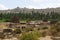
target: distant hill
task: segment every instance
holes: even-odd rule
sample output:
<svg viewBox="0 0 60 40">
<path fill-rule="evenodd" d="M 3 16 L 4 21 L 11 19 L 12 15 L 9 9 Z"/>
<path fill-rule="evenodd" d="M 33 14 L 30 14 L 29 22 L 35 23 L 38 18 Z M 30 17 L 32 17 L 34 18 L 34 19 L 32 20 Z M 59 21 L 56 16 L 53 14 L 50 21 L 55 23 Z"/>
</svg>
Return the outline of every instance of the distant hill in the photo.
<svg viewBox="0 0 60 40">
<path fill-rule="evenodd" d="M 49 12 L 50 13 L 52 11 L 59 13 L 60 13 L 60 7 L 55 8 L 51 8 L 41 9 L 29 9 L 24 7 L 24 8 L 17 7 L 13 9 L 4 10 L 0 10 L 0 13 L 20 13 L 18 12 L 27 13 L 31 13 L 32 11 L 42 13 L 48 13 Z"/>
</svg>

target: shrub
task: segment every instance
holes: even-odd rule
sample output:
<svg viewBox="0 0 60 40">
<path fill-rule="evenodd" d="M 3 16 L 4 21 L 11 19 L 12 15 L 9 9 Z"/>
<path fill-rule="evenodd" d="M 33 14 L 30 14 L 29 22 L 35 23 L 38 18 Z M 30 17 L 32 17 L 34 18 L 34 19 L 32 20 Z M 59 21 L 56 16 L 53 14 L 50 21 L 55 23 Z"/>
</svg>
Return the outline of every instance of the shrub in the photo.
<svg viewBox="0 0 60 40">
<path fill-rule="evenodd" d="M 43 27 L 43 29 L 48 29 L 48 27 Z"/>
<path fill-rule="evenodd" d="M 19 23 L 19 19 L 18 16 L 14 16 L 11 18 L 11 22 L 15 23 Z"/>
<path fill-rule="evenodd" d="M 5 36 L 4 36 L 2 32 L 0 32 L 0 39 L 4 39 Z"/>
<path fill-rule="evenodd" d="M 15 34 L 20 34 L 21 32 L 22 31 L 18 28 L 17 27 L 14 31 Z"/>
<path fill-rule="evenodd" d="M 31 27 L 29 27 L 25 29 L 26 31 L 27 32 L 35 30 Z"/>
<path fill-rule="evenodd" d="M 28 33 L 23 33 L 19 40 L 38 40 L 38 38 L 39 36 L 40 38 L 39 33 L 35 32 L 30 32 Z"/>
</svg>

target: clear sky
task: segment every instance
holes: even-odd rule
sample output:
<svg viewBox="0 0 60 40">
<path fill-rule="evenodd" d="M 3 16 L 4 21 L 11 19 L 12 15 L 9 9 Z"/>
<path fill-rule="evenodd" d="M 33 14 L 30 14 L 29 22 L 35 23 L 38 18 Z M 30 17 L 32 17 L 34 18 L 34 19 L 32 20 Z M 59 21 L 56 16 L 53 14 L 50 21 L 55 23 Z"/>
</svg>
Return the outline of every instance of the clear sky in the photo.
<svg viewBox="0 0 60 40">
<path fill-rule="evenodd" d="M 58 7 L 60 7 L 60 0 L 0 0 L 0 10 L 9 9 L 16 8 L 18 6 L 21 8 L 25 7 L 30 8 L 40 9 L 43 8 L 48 8 L 55 7 L 53 8 Z"/>
</svg>

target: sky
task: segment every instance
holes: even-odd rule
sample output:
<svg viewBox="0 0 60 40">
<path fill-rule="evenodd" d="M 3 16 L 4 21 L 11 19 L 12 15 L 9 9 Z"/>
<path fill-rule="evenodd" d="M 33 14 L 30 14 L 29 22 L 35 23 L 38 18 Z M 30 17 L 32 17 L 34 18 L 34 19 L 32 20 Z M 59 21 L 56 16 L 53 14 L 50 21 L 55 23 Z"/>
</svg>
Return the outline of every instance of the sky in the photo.
<svg viewBox="0 0 60 40">
<path fill-rule="evenodd" d="M 0 0 L 0 10 L 12 9 L 17 7 L 24 8 L 24 7 L 29 8 L 42 9 L 47 8 L 51 8 L 60 7 L 60 0 Z"/>
</svg>

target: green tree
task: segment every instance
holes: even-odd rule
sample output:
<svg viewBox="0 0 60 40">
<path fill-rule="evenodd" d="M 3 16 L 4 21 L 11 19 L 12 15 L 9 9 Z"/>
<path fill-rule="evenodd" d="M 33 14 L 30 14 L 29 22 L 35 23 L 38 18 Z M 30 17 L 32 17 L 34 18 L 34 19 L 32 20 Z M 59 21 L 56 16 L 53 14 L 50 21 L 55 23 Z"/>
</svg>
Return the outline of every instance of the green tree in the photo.
<svg viewBox="0 0 60 40">
<path fill-rule="evenodd" d="M 15 23 L 19 23 L 19 18 L 17 16 L 13 16 L 11 20 L 11 22 Z"/>
</svg>

